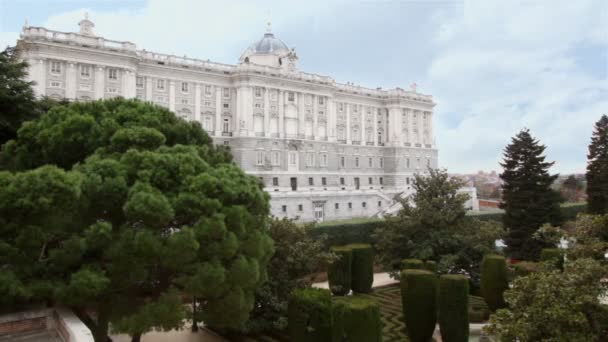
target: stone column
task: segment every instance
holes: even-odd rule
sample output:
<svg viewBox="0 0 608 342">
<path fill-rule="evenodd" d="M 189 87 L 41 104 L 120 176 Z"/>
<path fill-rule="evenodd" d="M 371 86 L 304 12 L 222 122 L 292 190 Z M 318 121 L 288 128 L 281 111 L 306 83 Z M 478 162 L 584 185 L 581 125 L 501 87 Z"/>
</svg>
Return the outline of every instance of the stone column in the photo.
<svg viewBox="0 0 608 342">
<path fill-rule="evenodd" d="M 132 70 L 124 70 L 123 72 L 122 87 L 123 97 L 127 99 L 131 99 L 136 97 L 136 76 L 134 71 Z"/>
<path fill-rule="evenodd" d="M 305 94 L 301 93 L 297 93 L 298 109 L 298 136 L 300 137 L 304 137 L 305 135 Z"/>
<path fill-rule="evenodd" d="M 152 94 L 153 85 L 152 78 L 148 76 L 146 78 L 146 97 L 145 95 L 146 100 L 151 102 L 153 101 Z"/>
<path fill-rule="evenodd" d="M 378 146 L 378 121 L 379 117 L 377 115 L 377 108 L 373 108 L 371 109 L 372 113 L 372 117 L 373 133 L 373 137 L 372 135 L 373 140 L 373 144 L 374 146 Z"/>
<path fill-rule="evenodd" d="M 264 115 L 264 125 L 263 129 L 265 138 L 266 137 L 270 137 L 271 133 L 270 132 L 270 105 L 269 96 L 270 90 L 269 88 L 265 88 L 261 91 L 264 91 L 263 113 Z"/>
<path fill-rule="evenodd" d="M 30 61 L 31 65 L 30 66 L 30 72 L 27 78 L 31 81 L 35 81 L 36 83 L 34 87 L 35 94 L 38 98 L 46 95 L 47 82 L 46 79 L 47 74 L 46 69 L 46 61 L 43 59 L 39 59 Z"/>
<path fill-rule="evenodd" d="M 431 144 L 434 148 L 435 138 L 434 140 L 433 125 L 433 112 L 431 111 L 428 112 L 429 116 L 429 121 L 428 125 L 429 129 L 429 144 Z"/>
<path fill-rule="evenodd" d="M 344 110 L 346 110 L 346 144 L 350 144 L 352 143 L 351 136 L 351 131 L 352 133 L 351 126 L 351 108 L 350 104 L 344 104 Z"/>
<path fill-rule="evenodd" d="M 222 110 L 222 97 L 221 92 L 222 88 L 220 87 L 215 86 L 216 93 L 215 94 L 215 135 L 217 136 L 221 136 L 222 132 L 222 120 L 221 116 Z"/>
<path fill-rule="evenodd" d="M 72 100 L 76 99 L 76 64 L 72 62 L 68 62 L 67 65 L 65 83 L 65 97 Z"/>
<path fill-rule="evenodd" d="M 175 82 L 174 80 L 170 80 L 169 83 L 169 110 L 175 112 L 175 100 L 176 102 L 175 95 Z"/>
<path fill-rule="evenodd" d="M 313 124 L 313 139 L 315 140 L 319 140 L 318 127 L 318 96 L 314 95 L 312 95 L 312 104 Z"/>
<path fill-rule="evenodd" d="M 105 66 L 101 66 L 99 65 L 95 67 L 94 93 L 94 96 L 95 100 L 102 99 L 104 98 L 105 92 Z"/>
<path fill-rule="evenodd" d="M 286 93 L 284 91 L 280 90 L 278 92 L 279 106 L 278 110 L 279 118 L 279 127 L 278 129 L 279 133 L 279 137 L 281 138 L 285 137 L 285 129 L 284 120 L 285 110 L 284 105 Z"/>
<path fill-rule="evenodd" d="M 202 124 L 201 115 L 201 86 L 197 81 L 194 85 L 194 120 Z"/>
<path fill-rule="evenodd" d="M 326 98 L 327 110 L 327 123 L 326 132 L 328 139 L 331 143 L 336 141 L 336 118 L 335 105 L 333 99 L 329 97 Z"/>
<path fill-rule="evenodd" d="M 361 128 L 361 143 L 362 145 L 366 145 L 366 128 L 365 124 L 366 118 L 366 113 L 364 112 L 364 108 L 361 104 L 359 107 L 359 111 L 361 120 L 360 130 Z"/>
</svg>

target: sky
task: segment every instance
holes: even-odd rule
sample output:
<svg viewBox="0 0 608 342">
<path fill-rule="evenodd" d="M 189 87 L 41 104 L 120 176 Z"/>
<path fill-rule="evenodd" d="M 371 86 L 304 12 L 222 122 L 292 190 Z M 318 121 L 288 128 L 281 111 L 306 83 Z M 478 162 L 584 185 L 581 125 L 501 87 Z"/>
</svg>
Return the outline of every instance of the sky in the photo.
<svg viewBox="0 0 608 342">
<path fill-rule="evenodd" d="M 434 110 L 434 125 L 440 165 L 453 173 L 471 173 L 480 170 L 500 170 L 503 149 L 521 129 L 526 128 L 547 147 L 547 159 L 556 162 L 551 171 L 564 174 L 585 172 L 587 148 L 595 121 L 608 112 L 608 0 L 530 0 L 526 1 L 462 0 L 322 0 L 290 1 L 210 0 L 0 0 L 0 46 L 14 45 L 26 20 L 30 25 L 71 32 L 78 31 L 77 23 L 87 11 L 95 26 L 96 34 L 110 39 L 131 41 L 141 49 L 234 64 L 242 52 L 253 42 L 261 38 L 269 20 L 276 36 L 297 51 L 300 61 L 299 70 L 333 77 L 338 82 L 352 82 L 366 87 L 405 88 L 415 81 L 419 92 L 432 95 L 437 105 Z"/>
</svg>

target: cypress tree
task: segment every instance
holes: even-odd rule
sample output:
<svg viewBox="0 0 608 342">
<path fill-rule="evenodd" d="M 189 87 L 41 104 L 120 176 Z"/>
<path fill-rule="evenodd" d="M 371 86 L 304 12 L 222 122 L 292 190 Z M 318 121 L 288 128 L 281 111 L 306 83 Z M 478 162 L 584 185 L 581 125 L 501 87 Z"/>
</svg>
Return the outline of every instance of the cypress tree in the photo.
<svg viewBox="0 0 608 342">
<path fill-rule="evenodd" d="M 595 125 L 595 129 L 592 136 L 591 142 L 589 146 L 588 161 L 586 177 L 587 183 L 587 193 L 588 211 L 593 214 L 601 214 L 608 213 L 608 115 L 603 115 L 599 121 Z"/>
<path fill-rule="evenodd" d="M 559 206 L 561 195 L 550 187 L 559 175 L 549 175 L 548 170 L 554 163 L 545 161 L 544 153 L 546 146 L 542 145 L 531 136 L 528 129 L 524 129 L 516 135 L 505 149 L 503 162 L 500 164 L 504 170 L 500 177 L 503 181 L 502 190 L 503 194 L 501 208 L 505 210 L 503 221 L 508 231 L 506 241 L 511 257 L 518 259 L 531 260 L 538 260 L 540 251 L 544 247 L 543 242 L 532 238 L 535 231 L 543 224 L 550 223 L 558 226 L 561 222 Z"/>
</svg>

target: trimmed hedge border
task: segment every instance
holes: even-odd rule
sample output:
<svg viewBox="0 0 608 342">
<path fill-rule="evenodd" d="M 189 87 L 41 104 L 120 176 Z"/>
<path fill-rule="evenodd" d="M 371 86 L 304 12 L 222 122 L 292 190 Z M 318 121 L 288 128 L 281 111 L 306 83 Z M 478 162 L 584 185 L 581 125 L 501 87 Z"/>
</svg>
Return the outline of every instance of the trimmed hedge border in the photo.
<svg viewBox="0 0 608 342">
<path fill-rule="evenodd" d="M 351 289 L 352 277 L 352 265 L 353 253 L 352 249 L 346 246 L 340 247 L 332 247 L 331 249 L 338 257 L 338 259 L 331 263 L 328 268 L 328 281 L 330 290 L 334 295 L 343 296 L 349 293 Z"/>
<path fill-rule="evenodd" d="M 444 342 L 468 342 L 469 334 L 469 282 L 466 276 L 460 275 L 442 275 L 439 279 L 439 293 L 438 297 L 439 309 L 438 321 L 440 326 L 440 333 Z"/>
<path fill-rule="evenodd" d="M 333 304 L 334 330 L 334 341 L 339 342 L 345 341 L 352 342 L 382 342 L 382 324 L 379 305 L 375 299 L 361 296 L 348 296 L 346 297 L 335 297 Z"/>
<path fill-rule="evenodd" d="M 424 269 L 424 262 L 418 259 L 403 259 L 401 262 L 401 270 L 414 269 Z"/>
<path fill-rule="evenodd" d="M 351 288 L 354 293 L 370 293 L 372 290 L 373 281 L 374 277 L 373 273 L 374 253 L 372 246 L 368 244 L 352 244 L 344 247 L 352 249 L 352 259 Z"/>
<path fill-rule="evenodd" d="M 434 332 L 437 319 L 437 276 L 431 272 L 424 270 L 403 270 L 400 277 L 401 281 L 402 306 L 407 332 L 411 342 L 429 342 Z"/>
<path fill-rule="evenodd" d="M 307 288 L 305 289 L 298 289 L 293 292 L 288 303 L 288 330 L 291 341 L 296 342 L 305 342 L 312 341 L 329 342 L 333 341 L 333 330 L 332 299 L 331 292 L 325 289 Z"/>
<path fill-rule="evenodd" d="M 492 312 L 494 312 L 498 309 L 503 308 L 506 306 L 503 295 L 504 291 L 508 288 L 508 276 L 506 260 L 503 256 L 497 255 L 485 255 L 482 261 L 481 268 L 481 293 Z"/>
</svg>

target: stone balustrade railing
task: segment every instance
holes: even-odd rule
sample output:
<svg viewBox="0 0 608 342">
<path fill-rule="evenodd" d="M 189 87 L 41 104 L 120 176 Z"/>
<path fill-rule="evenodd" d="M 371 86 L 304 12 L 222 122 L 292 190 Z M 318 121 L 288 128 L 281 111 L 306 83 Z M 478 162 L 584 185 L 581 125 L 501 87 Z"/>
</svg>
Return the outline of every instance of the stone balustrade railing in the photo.
<svg viewBox="0 0 608 342">
<path fill-rule="evenodd" d="M 124 42 L 106 39 L 102 37 L 82 35 L 82 34 L 71 32 L 64 32 L 51 30 L 41 27 L 34 27 L 30 26 L 24 28 L 21 34 L 21 39 L 43 39 L 51 41 L 55 41 L 65 43 L 69 43 L 93 47 L 124 51 L 127 52 L 136 52 L 136 45 L 130 42 L 125 41 Z"/>
</svg>

